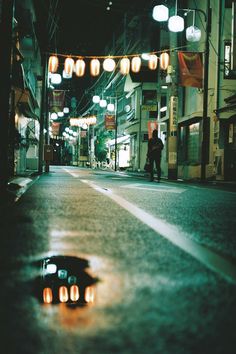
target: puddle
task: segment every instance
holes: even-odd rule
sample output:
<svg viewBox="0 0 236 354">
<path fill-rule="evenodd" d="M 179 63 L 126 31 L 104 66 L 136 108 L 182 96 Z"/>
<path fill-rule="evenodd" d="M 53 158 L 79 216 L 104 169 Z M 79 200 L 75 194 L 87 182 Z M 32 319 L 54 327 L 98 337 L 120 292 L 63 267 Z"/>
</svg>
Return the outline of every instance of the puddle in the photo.
<svg viewBox="0 0 236 354">
<path fill-rule="evenodd" d="M 64 304 L 65 306 L 74 308 L 80 306 L 84 306 L 91 303 L 94 303 L 95 299 L 95 285 L 98 281 L 98 279 L 90 275 L 88 271 L 89 265 L 88 261 L 85 259 L 69 256 L 53 256 L 44 258 L 36 264 L 40 267 L 40 274 L 37 278 L 35 284 L 35 294 L 41 304 L 52 305 Z"/>
</svg>

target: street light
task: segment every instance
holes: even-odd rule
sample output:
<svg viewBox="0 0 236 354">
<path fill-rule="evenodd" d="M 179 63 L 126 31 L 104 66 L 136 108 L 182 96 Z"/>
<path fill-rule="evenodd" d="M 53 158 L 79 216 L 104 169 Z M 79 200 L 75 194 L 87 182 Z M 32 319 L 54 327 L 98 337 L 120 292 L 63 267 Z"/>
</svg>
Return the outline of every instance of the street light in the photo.
<svg viewBox="0 0 236 354">
<path fill-rule="evenodd" d="M 210 0 L 207 0 L 206 5 L 206 13 L 201 9 L 179 9 L 187 12 L 194 11 L 193 26 L 188 27 L 186 31 L 186 39 L 193 42 L 200 40 L 201 36 L 201 31 L 194 25 L 195 17 L 195 11 L 198 11 L 204 15 L 204 19 L 206 24 L 205 44 L 204 57 L 204 72 L 203 95 L 203 118 L 202 135 L 201 158 L 201 179 L 203 182 L 206 178 L 206 161 L 207 163 L 206 155 L 208 151 L 207 144 L 208 140 L 207 131 L 208 101 L 208 82 L 209 60 L 209 45 L 210 23 L 209 19 L 210 17 Z M 152 17 L 158 21 L 167 21 L 168 17 L 167 19 L 163 14 L 163 17 Z M 174 22 L 173 26 L 168 26 L 171 31 L 174 29 Z M 176 7 L 175 11 L 177 15 L 177 0 L 176 1 Z M 175 29 L 174 32 L 178 32 Z M 176 17 L 175 15 L 171 17 Z M 154 8 L 153 13 L 154 15 Z"/>
</svg>

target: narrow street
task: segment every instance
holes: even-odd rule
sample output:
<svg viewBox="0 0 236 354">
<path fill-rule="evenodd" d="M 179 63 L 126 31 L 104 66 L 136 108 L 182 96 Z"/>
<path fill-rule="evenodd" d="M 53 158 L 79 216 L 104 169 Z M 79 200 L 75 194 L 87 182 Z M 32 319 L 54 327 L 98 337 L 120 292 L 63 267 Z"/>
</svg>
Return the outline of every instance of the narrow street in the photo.
<svg viewBox="0 0 236 354">
<path fill-rule="evenodd" d="M 236 247 L 235 228 L 236 193 L 232 190 L 211 186 L 162 181 L 158 183 L 122 172 L 113 172 L 66 166 L 58 167 L 50 167 L 50 172 L 35 178 L 32 184 L 17 202 L 2 210 L 0 258 L 2 262 L 0 276 L 2 286 L 0 311 L 1 321 L 1 348 L 7 348 L 6 354 L 62 354 L 67 353 L 106 354 L 116 353 L 125 354 L 168 353 L 234 354 L 236 345 L 235 331 L 236 325 Z M 52 263 L 51 272 L 57 274 L 60 279 L 66 278 L 67 271 L 58 267 L 60 259 L 53 256 L 70 256 L 80 264 L 80 277 L 91 281 L 91 296 L 77 306 L 75 302 L 69 305 L 68 300 L 43 303 L 42 286 L 46 278 L 41 265 Z M 56 273 L 54 261 L 58 261 Z"/>
</svg>

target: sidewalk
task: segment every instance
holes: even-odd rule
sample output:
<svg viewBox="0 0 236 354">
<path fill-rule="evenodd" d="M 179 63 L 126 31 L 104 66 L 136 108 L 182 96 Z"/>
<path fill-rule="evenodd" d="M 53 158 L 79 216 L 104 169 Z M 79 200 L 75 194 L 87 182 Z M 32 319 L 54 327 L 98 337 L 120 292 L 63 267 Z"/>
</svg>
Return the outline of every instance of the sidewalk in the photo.
<svg viewBox="0 0 236 354">
<path fill-rule="evenodd" d="M 188 184 L 211 187 L 219 187 L 232 190 L 232 191 L 236 191 L 236 181 L 210 180 L 201 181 L 200 179 L 192 179 L 186 180 L 180 179 L 174 180 L 170 180 L 166 177 L 162 177 L 161 180 L 162 181 L 170 183 Z M 124 174 L 128 174 L 126 175 L 137 177 L 144 178 L 148 180 L 149 178 L 149 174 L 143 171 L 137 172 L 139 171 L 119 171 L 119 173 Z"/>
</svg>

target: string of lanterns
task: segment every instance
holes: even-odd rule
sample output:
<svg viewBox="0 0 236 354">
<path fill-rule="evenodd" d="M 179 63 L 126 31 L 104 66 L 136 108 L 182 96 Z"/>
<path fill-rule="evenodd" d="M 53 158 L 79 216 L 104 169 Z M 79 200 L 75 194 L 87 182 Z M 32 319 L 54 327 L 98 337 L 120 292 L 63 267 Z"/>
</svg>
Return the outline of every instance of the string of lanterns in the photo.
<svg viewBox="0 0 236 354">
<path fill-rule="evenodd" d="M 102 67 L 104 71 L 111 72 L 115 70 L 117 66 L 115 58 L 120 58 L 119 67 L 120 65 L 120 72 L 124 75 L 129 74 L 130 70 L 135 73 L 137 73 L 140 71 L 142 62 L 140 55 L 128 55 L 123 57 L 119 56 L 99 57 L 96 58 L 92 57 L 77 57 L 77 60 L 75 60 L 71 57 L 67 56 L 65 59 L 64 63 L 63 78 L 71 78 L 74 72 L 77 77 L 81 77 L 85 75 L 86 64 L 84 58 L 90 58 L 90 74 L 95 77 L 99 75 L 101 70 L 101 61 L 97 58 L 103 58 Z M 162 52 L 159 57 L 154 53 L 148 54 L 148 68 L 151 70 L 156 70 L 158 65 L 158 59 L 160 63 L 160 68 L 163 70 L 167 70 L 169 63 L 169 54 L 166 52 Z M 66 55 L 60 55 L 50 55 L 48 63 L 48 71 L 51 73 L 56 73 L 58 69 L 59 65 L 59 60 L 58 56 L 64 56 Z"/>
</svg>

